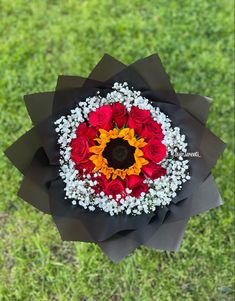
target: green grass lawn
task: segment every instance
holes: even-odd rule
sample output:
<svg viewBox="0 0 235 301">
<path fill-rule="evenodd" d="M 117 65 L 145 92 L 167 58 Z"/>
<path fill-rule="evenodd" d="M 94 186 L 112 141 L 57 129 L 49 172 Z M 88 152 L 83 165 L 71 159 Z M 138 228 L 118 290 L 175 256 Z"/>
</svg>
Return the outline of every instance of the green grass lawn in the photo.
<svg viewBox="0 0 235 301">
<path fill-rule="evenodd" d="M 0 0 L 0 196 L 0 301 L 25 301 L 130 300 L 152 300 L 169 301 L 173 300 L 218 301 L 234 300 L 233 279 L 233 138 L 233 0 L 116 0 L 92 0 L 42 1 Z M 229 145 L 213 171 L 221 194 L 225 202 L 223 206 L 193 218 L 189 222 L 181 248 L 178 253 L 168 253 L 142 247 L 117 265 L 112 263 L 95 244 L 62 242 L 50 216 L 44 215 L 18 198 L 16 194 L 21 180 L 20 174 L 3 155 L 3 150 L 13 142 L 31 126 L 23 101 L 23 95 L 33 92 L 53 90 L 59 74 L 70 74 L 87 76 L 91 69 L 101 57 L 105 51 L 128 64 L 129 63 L 158 51 L 177 92 L 186 92 L 210 96 L 213 100 L 208 126 Z"/>
</svg>

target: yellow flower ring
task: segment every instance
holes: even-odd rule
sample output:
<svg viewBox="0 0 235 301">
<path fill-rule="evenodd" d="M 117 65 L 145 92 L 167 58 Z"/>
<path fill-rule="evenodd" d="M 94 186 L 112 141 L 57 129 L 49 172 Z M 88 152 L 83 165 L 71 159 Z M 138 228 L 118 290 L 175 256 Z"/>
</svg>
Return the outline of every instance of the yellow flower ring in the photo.
<svg viewBox="0 0 235 301">
<path fill-rule="evenodd" d="M 135 134 L 134 129 L 126 128 L 121 129 L 115 128 L 113 130 L 107 131 L 103 129 L 99 129 L 100 135 L 98 138 L 95 138 L 98 144 L 89 148 L 90 153 L 92 154 L 89 159 L 94 163 L 95 167 L 94 172 L 98 171 L 105 175 L 107 179 L 115 179 L 119 177 L 124 180 L 127 175 L 139 175 L 143 166 L 149 163 L 143 156 L 143 151 L 140 149 L 146 145 L 147 145 L 143 138 L 136 138 Z"/>
</svg>

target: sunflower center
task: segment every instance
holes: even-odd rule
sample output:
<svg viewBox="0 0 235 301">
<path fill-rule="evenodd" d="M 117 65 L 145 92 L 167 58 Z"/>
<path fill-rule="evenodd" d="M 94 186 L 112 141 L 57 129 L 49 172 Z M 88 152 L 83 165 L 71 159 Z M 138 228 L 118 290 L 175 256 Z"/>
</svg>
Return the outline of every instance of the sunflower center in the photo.
<svg viewBox="0 0 235 301">
<path fill-rule="evenodd" d="M 135 147 L 131 146 L 128 142 L 129 141 L 124 140 L 121 138 L 117 138 L 115 139 L 111 139 L 109 143 L 108 142 L 103 152 L 103 156 L 107 159 L 108 163 L 108 166 L 117 169 L 126 169 L 131 166 L 135 163 L 134 153 L 135 151 Z"/>
</svg>

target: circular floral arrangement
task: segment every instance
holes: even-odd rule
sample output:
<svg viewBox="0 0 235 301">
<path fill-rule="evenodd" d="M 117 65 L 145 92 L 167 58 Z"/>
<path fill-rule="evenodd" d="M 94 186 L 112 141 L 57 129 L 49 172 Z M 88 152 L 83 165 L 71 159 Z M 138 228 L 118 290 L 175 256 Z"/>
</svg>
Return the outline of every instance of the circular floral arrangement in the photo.
<svg viewBox="0 0 235 301">
<path fill-rule="evenodd" d="M 176 195 L 186 181 L 190 179 L 189 172 L 189 161 L 183 158 L 187 151 L 186 136 L 180 132 L 180 127 L 172 127 L 170 119 L 139 92 L 129 88 L 127 83 L 114 83 L 112 92 L 103 97 L 98 94 L 93 97 L 89 97 L 78 103 L 77 107 L 72 110 L 70 115 L 62 116 L 55 121 L 56 131 L 59 137 L 58 141 L 60 148 L 60 175 L 64 182 L 66 199 L 71 200 L 73 205 L 79 205 L 91 211 L 99 208 L 111 215 L 117 214 L 122 212 L 135 215 L 155 211 L 158 206 L 168 205 Z"/>
<path fill-rule="evenodd" d="M 58 77 L 55 91 L 24 95 L 25 102 L 33 127 L 18 139 L 5 151 L 6 155 L 24 176 L 18 194 L 24 200 L 41 211 L 51 215 L 63 240 L 89 242 L 96 243 L 113 262 L 118 262 L 141 245 L 162 250 L 173 251 L 178 250 L 188 221 L 191 217 L 221 205 L 222 199 L 210 172 L 225 149 L 225 143 L 212 133 L 206 126 L 211 101 L 208 97 L 175 92 L 167 74 L 157 54 L 143 58 L 127 66 L 106 53 L 87 77 L 62 75 Z"/>
</svg>

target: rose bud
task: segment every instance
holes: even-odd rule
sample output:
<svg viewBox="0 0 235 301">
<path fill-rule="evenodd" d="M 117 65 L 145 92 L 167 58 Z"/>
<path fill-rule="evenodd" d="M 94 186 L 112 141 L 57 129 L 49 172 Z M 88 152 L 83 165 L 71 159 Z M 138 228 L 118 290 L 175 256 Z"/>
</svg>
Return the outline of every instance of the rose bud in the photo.
<svg viewBox="0 0 235 301">
<path fill-rule="evenodd" d="M 89 158 L 89 147 L 88 142 L 86 138 L 82 136 L 81 136 L 72 140 L 70 145 L 72 149 L 71 152 L 71 159 L 77 164 L 86 162 Z"/>
<path fill-rule="evenodd" d="M 135 197 L 139 197 L 140 196 L 142 192 L 147 192 L 148 190 L 148 185 L 143 182 L 144 180 L 144 178 L 140 176 L 136 175 L 131 175 L 127 177 L 126 178 L 126 187 L 132 190 L 131 195 L 131 196 Z"/>
<path fill-rule="evenodd" d="M 118 102 L 114 103 L 113 103 L 112 107 L 114 123 L 115 122 L 119 128 L 121 128 L 126 124 L 127 120 L 127 114 L 126 107 L 122 104 Z"/>
<path fill-rule="evenodd" d="M 155 162 L 151 162 L 148 164 L 143 166 L 142 169 L 143 173 L 148 177 L 153 180 L 154 180 L 162 176 L 165 176 L 166 174 L 166 169 L 162 167 L 161 166 L 154 163 Z"/>
<path fill-rule="evenodd" d="M 145 158 L 149 159 L 154 162 L 157 163 L 161 161 L 165 158 L 166 154 L 166 146 L 157 139 L 151 139 L 146 146 L 145 145 L 142 149 Z"/>
<path fill-rule="evenodd" d="M 111 123 L 112 115 L 112 109 L 110 105 L 104 105 L 89 114 L 89 124 L 92 126 L 96 127 L 97 129 L 101 128 L 107 131 L 111 130 L 112 128 L 112 121 Z"/>
</svg>

